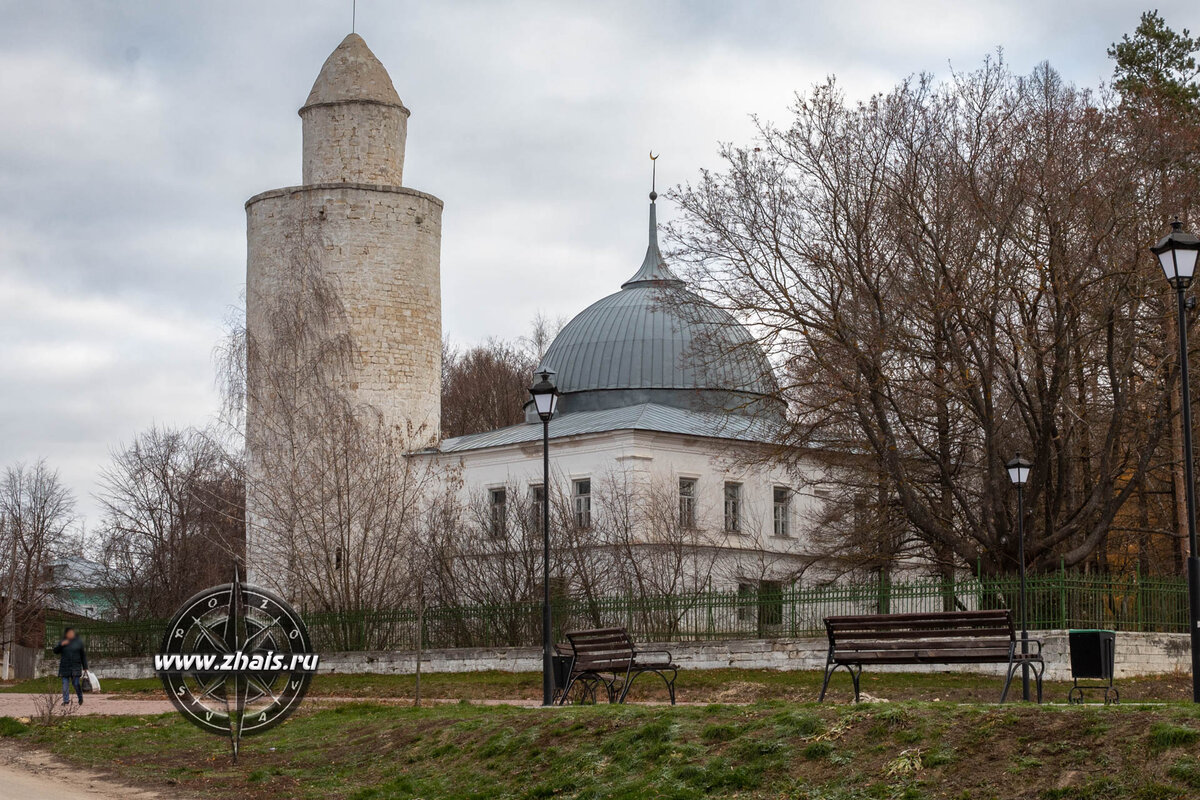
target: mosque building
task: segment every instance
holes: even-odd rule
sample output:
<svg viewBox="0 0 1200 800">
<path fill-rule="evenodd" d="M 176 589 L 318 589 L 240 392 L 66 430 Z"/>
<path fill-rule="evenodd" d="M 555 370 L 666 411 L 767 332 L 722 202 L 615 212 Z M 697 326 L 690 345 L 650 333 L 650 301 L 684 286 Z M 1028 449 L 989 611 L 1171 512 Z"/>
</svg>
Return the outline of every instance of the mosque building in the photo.
<svg viewBox="0 0 1200 800">
<path fill-rule="evenodd" d="M 576 527 L 591 526 L 597 495 L 616 486 L 633 498 L 654 493 L 666 505 L 675 529 L 708 531 L 703 547 L 713 557 L 702 584 L 715 589 L 776 587 L 795 582 L 812 562 L 805 543 L 823 503 L 819 486 L 797 485 L 794 474 L 764 458 L 746 458 L 770 445 L 772 426 L 782 418 L 783 407 L 771 366 L 749 330 L 724 311 L 687 290 L 659 252 L 655 194 L 651 192 L 646 258 L 619 290 L 589 305 L 564 327 L 544 354 L 543 368 L 552 371 L 562 399 L 549 427 L 553 487 L 568 499 Z M 270 336 L 271 321 L 257 303 L 292 265 L 281 254 L 316 230 L 319 234 L 305 252 L 336 282 L 360 359 L 352 390 L 357 400 L 377 408 L 387 422 L 416 433 L 414 457 L 458 471 L 463 497 L 484 498 L 500 524 L 520 492 L 537 499 L 542 491 L 542 423 L 531 407 L 523 424 L 444 440 L 439 436 L 441 327 L 440 254 L 442 200 L 402 184 L 408 114 L 387 73 L 359 35 L 351 34 L 329 55 L 300 114 L 303 124 L 303 184 L 260 194 L 247 202 L 247 324 L 250 335 Z M 269 427 L 265 408 L 248 409 L 248 433 Z M 255 572 L 255 508 L 248 508 L 250 576 Z M 652 548 L 657 533 L 648 529 L 638 535 Z"/>
</svg>

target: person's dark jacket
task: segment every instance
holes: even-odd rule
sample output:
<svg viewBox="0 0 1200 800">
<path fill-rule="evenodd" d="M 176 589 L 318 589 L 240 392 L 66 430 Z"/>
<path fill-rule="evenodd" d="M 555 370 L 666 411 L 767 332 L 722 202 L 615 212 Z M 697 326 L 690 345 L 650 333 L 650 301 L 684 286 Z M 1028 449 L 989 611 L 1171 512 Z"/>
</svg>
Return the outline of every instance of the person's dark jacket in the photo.
<svg viewBox="0 0 1200 800">
<path fill-rule="evenodd" d="M 53 648 L 53 652 L 60 655 L 58 677 L 80 677 L 83 671 L 88 669 L 87 655 L 82 640 L 77 636 L 64 645 L 60 643 Z"/>
</svg>

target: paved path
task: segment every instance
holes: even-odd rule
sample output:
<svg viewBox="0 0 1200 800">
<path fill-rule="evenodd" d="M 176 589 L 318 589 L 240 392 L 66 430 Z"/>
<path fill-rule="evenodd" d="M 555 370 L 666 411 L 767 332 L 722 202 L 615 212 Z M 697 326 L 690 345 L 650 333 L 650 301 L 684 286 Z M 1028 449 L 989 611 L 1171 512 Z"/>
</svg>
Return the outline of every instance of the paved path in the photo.
<svg viewBox="0 0 1200 800">
<path fill-rule="evenodd" d="M 141 699 L 128 695 L 110 695 L 100 694 L 87 696 L 82 707 L 73 701 L 70 707 L 72 715 L 150 715 L 168 713 L 176 711 L 169 700 L 156 697 Z M 34 715 L 40 695 L 17 693 L 0 693 L 0 716 L 29 717 Z M 326 705 L 350 702 L 375 702 L 387 705 L 412 706 L 412 698 L 315 697 L 310 696 L 305 701 L 306 705 Z M 477 699 L 470 702 L 476 705 L 508 705 L 534 707 L 539 706 L 539 701 L 520 699 L 507 700 L 495 699 Z M 458 704 L 460 700 L 448 698 L 424 698 L 423 704 Z"/>
<path fill-rule="evenodd" d="M 88 715 L 152 715 L 176 711 L 170 701 L 160 696 L 140 699 L 130 695 L 100 695 L 88 695 L 82 707 L 72 702 L 70 713 Z M 0 693 L 0 716 L 9 716 L 18 718 L 34 716 L 38 694 Z M 412 698 L 372 697 L 315 697 L 311 695 L 305 699 L 305 705 L 321 706 L 342 703 L 368 702 L 409 707 L 413 704 Z M 529 708 L 540 708 L 540 701 L 532 699 L 496 699 L 477 698 L 469 700 L 472 705 L 483 706 L 513 706 Z M 423 698 L 424 705 L 457 704 L 462 700 L 455 698 Z M 667 706 L 667 701 L 637 701 L 636 706 Z M 679 706 L 706 706 L 708 702 L 691 702 L 679 701 Z M 864 693 L 864 700 L 875 700 Z"/>
<path fill-rule="evenodd" d="M 150 699 L 133 699 L 129 696 L 96 694 L 85 696 L 85 703 L 81 706 L 72 699 L 71 714 L 136 715 L 168 713 L 175 710 L 169 700 L 160 698 Z M 15 693 L 0 693 L 0 716 L 20 717 L 29 717 L 35 714 L 37 701 L 42 695 Z M 56 702 L 62 702 L 60 697 Z"/>
</svg>

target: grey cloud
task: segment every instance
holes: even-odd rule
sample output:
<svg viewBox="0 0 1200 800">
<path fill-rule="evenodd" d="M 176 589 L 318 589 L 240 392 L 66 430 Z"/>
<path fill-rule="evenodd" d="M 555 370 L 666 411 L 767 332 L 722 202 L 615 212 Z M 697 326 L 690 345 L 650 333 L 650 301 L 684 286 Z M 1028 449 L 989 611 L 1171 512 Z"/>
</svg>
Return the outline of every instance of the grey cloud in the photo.
<svg viewBox="0 0 1200 800">
<path fill-rule="evenodd" d="M 215 408 L 211 354 L 229 309 L 239 303 L 244 277 L 244 201 L 255 193 L 300 181 L 300 123 L 296 114 L 322 62 L 349 28 L 349 2 L 28 2 L 0 0 L 0 437 L 0 464 L 44 455 L 59 464 L 87 514 L 96 513 L 89 494 L 109 448 L 151 423 L 204 423 Z M 792 94 L 834 72 L 852 96 L 866 96 L 913 72 L 972 67 L 999 45 L 1019 71 L 1048 57 L 1069 79 L 1092 85 L 1109 74 L 1105 47 L 1136 24 L 1139 10 L 1127 3 L 665 2 L 656 3 L 466 2 L 410 3 L 358 0 L 358 29 L 385 65 L 412 114 L 405 182 L 444 198 L 443 311 L 446 331 L 458 341 L 522 334 L 535 310 L 570 316 L 628 278 L 643 256 L 649 147 L 659 150 L 662 185 L 689 179 L 714 162 L 718 141 L 744 141 L 753 135 L 750 114 L 783 120 Z M 1200 28 L 1193 2 L 1159 3 L 1172 25 Z"/>
</svg>

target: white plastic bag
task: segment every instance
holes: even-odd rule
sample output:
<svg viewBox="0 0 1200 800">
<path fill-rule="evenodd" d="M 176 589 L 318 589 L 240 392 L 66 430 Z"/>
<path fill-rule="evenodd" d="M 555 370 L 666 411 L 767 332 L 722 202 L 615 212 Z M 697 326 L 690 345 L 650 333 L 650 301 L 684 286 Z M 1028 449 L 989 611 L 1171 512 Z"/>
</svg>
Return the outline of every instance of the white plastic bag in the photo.
<svg viewBox="0 0 1200 800">
<path fill-rule="evenodd" d="M 86 674 L 85 677 L 89 685 L 92 692 L 97 693 L 101 691 L 99 679 L 94 672 L 89 670 Z"/>
</svg>

